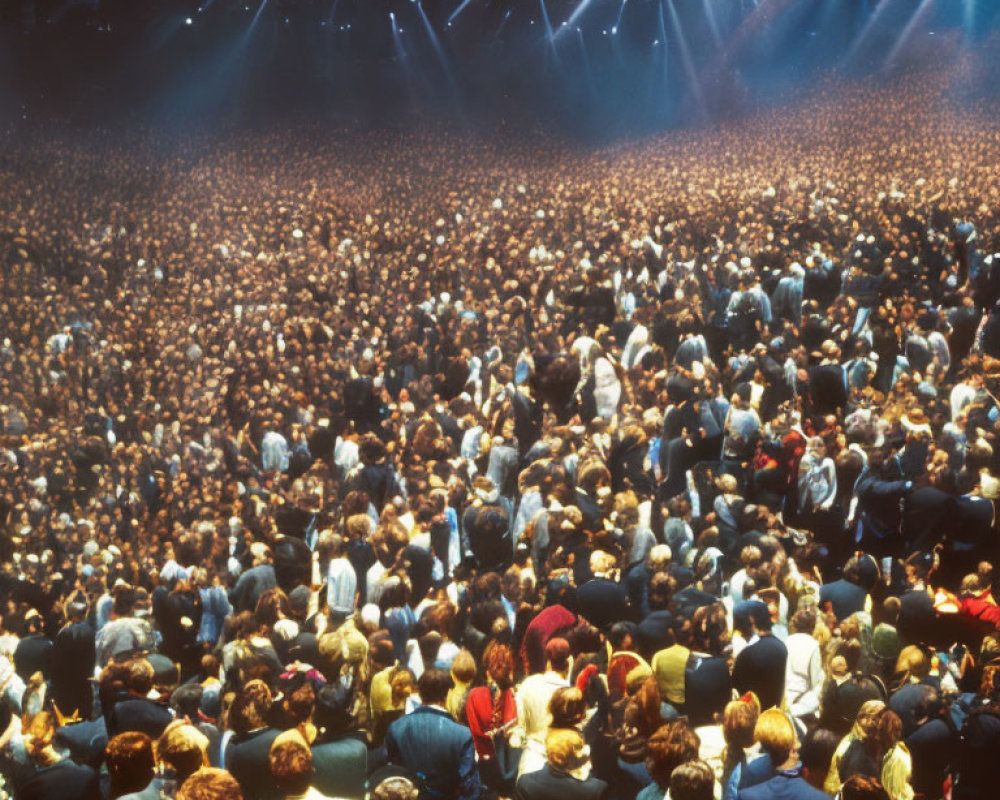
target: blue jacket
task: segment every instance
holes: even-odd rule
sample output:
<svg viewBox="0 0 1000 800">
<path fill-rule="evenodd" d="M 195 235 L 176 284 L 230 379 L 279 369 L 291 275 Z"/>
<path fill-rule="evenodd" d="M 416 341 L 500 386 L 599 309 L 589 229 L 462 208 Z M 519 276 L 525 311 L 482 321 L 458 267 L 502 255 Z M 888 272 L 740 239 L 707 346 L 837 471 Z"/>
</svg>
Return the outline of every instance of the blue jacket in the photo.
<svg viewBox="0 0 1000 800">
<path fill-rule="evenodd" d="M 479 800 L 483 790 L 476 764 L 473 740 L 469 729 L 455 722 L 445 710 L 425 706 L 393 722 L 388 731 L 385 741 L 389 762 L 406 768 L 421 778 L 420 800 Z"/>
<path fill-rule="evenodd" d="M 831 800 L 828 795 L 812 786 L 795 772 L 779 772 L 776 776 L 761 784 L 741 790 L 738 795 L 738 800 Z"/>
</svg>

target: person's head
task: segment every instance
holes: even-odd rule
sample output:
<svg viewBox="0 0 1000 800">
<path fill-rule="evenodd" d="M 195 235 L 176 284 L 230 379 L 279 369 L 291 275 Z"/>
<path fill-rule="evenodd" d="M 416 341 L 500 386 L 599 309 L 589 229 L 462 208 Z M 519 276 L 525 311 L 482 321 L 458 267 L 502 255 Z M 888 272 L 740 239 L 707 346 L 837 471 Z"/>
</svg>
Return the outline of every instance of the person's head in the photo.
<svg viewBox="0 0 1000 800">
<path fill-rule="evenodd" d="M 586 705 L 583 694 L 577 687 L 560 687 L 554 692 L 549 701 L 548 709 L 552 721 L 549 728 L 569 728 L 574 727 L 583 720 L 586 712 Z"/>
<path fill-rule="evenodd" d="M 189 723 L 176 719 L 166 727 L 156 744 L 156 754 L 158 761 L 165 764 L 178 774 L 178 780 L 183 780 L 202 767 L 209 765 L 207 754 L 209 740 L 203 733 Z"/>
<path fill-rule="evenodd" d="M 170 705 L 180 719 L 186 717 L 190 720 L 197 720 L 204 687 L 196 683 L 188 683 L 182 685 L 170 693 Z"/>
<path fill-rule="evenodd" d="M 925 652 L 917 645 L 908 645 L 901 650 L 896 662 L 895 669 L 901 680 L 905 682 L 922 680 L 929 674 L 930 662 Z"/>
<path fill-rule="evenodd" d="M 866 738 L 874 735 L 875 733 L 879 716 L 886 707 L 884 702 L 880 700 L 868 700 L 862 704 L 857 714 L 855 722 L 856 728 L 862 737 Z"/>
<path fill-rule="evenodd" d="M 767 604 L 761 601 L 756 600 L 749 603 L 749 617 L 754 630 L 759 634 L 765 635 L 770 633 L 773 626 L 773 621 L 770 609 Z"/>
<path fill-rule="evenodd" d="M 824 782 L 829 770 L 834 753 L 840 741 L 836 733 L 827 729 L 817 727 L 810 731 L 805 738 L 800 748 L 799 755 L 802 766 L 803 776 L 809 783 L 817 788 L 822 788 Z"/>
<path fill-rule="evenodd" d="M 228 771 L 218 768 L 202 768 L 189 777 L 180 787 L 176 796 L 176 800 L 244 800 L 239 783 Z"/>
<path fill-rule="evenodd" d="M 291 686 L 285 691 L 282 706 L 286 719 L 286 726 L 296 726 L 310 720 L 315 706 L 316 693 L 313 683 L 309 680 L 303 680 L 296 686 Z"/>
<path fill-rule="evenodd" d="M 242 735 L 266 726 L 272 702 L 272 694 L 270 689 L 264 681 L 258 680 L 251 680 L 237 695 L 230 710 L 229 719 L 230 726 L 237 735 Z"/>
<path fill-rule="evenodd" d="M 798 610 L 793 616 L 789 623 L 789 629 L 790 633 L 795 633 L 812 634 L 815 629 L 817 616 L 815 610 L 810 608 Z"/>
<path fill-rule="evenodd" d="M 437 705 L 442 706 L 446 703 L 449 691 L 454 686 L 450 673 L 444 669 L 432 668 L 423 672 L 417 682 L 417 689 L 423 705 Z"/>
<path fill-rule="evenodd" d="M 483 665 L 485 669 L 487 678 L 502 689 L 510 688 L 514 682 L 515 665 L 513 652 L 509 645 L 496 641 L 492 641 L 487 646 L 483 655 Z"/>
<path fill-rule="evenodd" d="M 648 739 L 646 765 L 648 772 L 658 786 L 665 787 L 669 785 L 671 775 L 678 766 L 697 757 L 700 749 L 700 738 L 684 719 L 678 719 L 665 724 L 655 731 Z"/>
<path fill-rule="evenodd" d="M 700 607 L 693 613 L 691 621 L 691 639 L 693 648 L 701 652 L 716 656 L 722 655 L 729 638 L 728 626 L 725 607 L 720 603 Z"/>
<path fill-rule="evenodd" d="M 874 729 L 870 738 L 874 746 L 874 750 L 882 757 L 886 754 L 898 743 L 902 740 L 903 725 L 900 717 L 889 708 L 885 707 L 878 714 L 874 721 Z"/>
<path fill-rule="evenodd" d="M 573 773 L 584 767 L 589 762 L 589 749 L 586 745 L 581 734 L 576 729 L 552 729 L 546 737 L 546 751 L 548 764 L 555 770 L 564 773 Z"/>
<path fill-rule="evenodd" d="M 146 697 L 154 686 L 155 671 L 151 663 L 146 658 L 138 658 L 128 662 L 127 686 L 129 693 L 139 697 Z"/>
<path fill-rule="evenodd" d="M 754 743 L 754 733 L 759 715 L 759 709 L 756 703 L 743 700 L 729 701 L 723 712 L 723 733 L 726 743 L 728 753 L 734 756 L 739 752 L 748 748 Z"/>
<path fill-rule="evenodd" d="M 571 660 L 571 649 L 567 640 L 562 638 L 557 637 L 549 640 L 546 644 L 545 649 L 545 656 L 548 669 L 563 675 L 567 674 L 570 668 Z"/>
<path fill-rule="evenodd" d="M 371 788 L 367 800 L 418 800 L 419 791 L 413 779 L 405 775 L 397 774 L 393 768 L 383 768 L 380 772 L 390 771 L 388 775 L 381 777 L 378 772 L 370 779 Z"/>
<path fill-rule="evenodd" d="M 468 650 L 462 649 L 454 657 L 451 664 L 450 671 L 455 684 L 469 684 L 475 679 L 477 672 L 476 660 Z"/>
<path fill-rule="evenodd" d="M 278 735 L 270 747 L 269 762 L 271 775 L 278 788 L 285 794 L 301 795 L 308 791 L 314 774 L 313 759 L 309 746 L 298 730 L 289 730 Z"/>
<path fill-rule="evenodd" d="M 49 711 L 40 711 L 32 716 L 23 729 L 23 739 L 26 751 L 34 763 L 44 763 L 51 747 L 58 725 L 55 715 Z"/>
<path fill-rule="evenodd" d="M 841 800 L 890 800 L 890 796 L 877 778 L 858 774 L 853 774 L 842 785 L 840 796 Z"/>
<path fill-rule="evenodd" d="M 112 794 L 116 797 L 122 795 L 141 791 L 149 784 L 153 776 L 155 765 L 152 740 L 146 733 L 130 731 L 116 735 L 110 739 L 105 749 L 105 758 L 111 783 Z"/>
<path fill-rule="evenodd" d="M 678 766 L 670 776 L 669 785 L 669 792 L 671 800 L 712 800 L 714 795 L 715 775 L 713 770 L 704 760 L 694 759 L 685 762 Z"/>
<path fill-rule="evenodd" d="M 636 630 L 637 626 L 632 621 L 619 621 L 611 626 L 608 632 L 607 639 L 613 651 L 631 650 L 636 636 Z"/>
<path fill-rule="evenodd" d="M 790 720 L 786 714 L 778 709 L 772 708 L 761 713 L 754 730 L 754 739 L 771 758 L 776 767 L 787 762 L 796 744 L 796 738 L 794 728 Z"/>
</svg>

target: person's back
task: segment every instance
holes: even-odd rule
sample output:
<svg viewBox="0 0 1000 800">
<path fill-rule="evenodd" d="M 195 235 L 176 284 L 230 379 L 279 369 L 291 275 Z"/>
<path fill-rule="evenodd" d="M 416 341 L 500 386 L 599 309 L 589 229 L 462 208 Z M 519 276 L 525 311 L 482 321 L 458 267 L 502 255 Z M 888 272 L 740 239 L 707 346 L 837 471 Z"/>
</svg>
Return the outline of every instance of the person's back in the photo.
<svg viewBox="0 0 1000 800">
<path fill-rule="evenodd" d="M 430 800 L 444 797 L 459 800 L 474 800 L 481 795 L 482 787 L 476 765 L 474 743 L 469 729 L 455 722 L 445 708 L 448 692 L 452 687 L 452 679 L 448 672 L 438 669 L 424 671 L 418 682 L 418 690 L 423 704 L 418 710 L 393 722 L 386 736 L 386 748 L 389 762 L 404 767 L 418 775 L 422 780 L 421 800 Z"/>
<path fill-rule="evenodd" d="M 571 775 L 555 771 L 550 765 L 546 764 L 542 769 L 522 776 L 517 780 L 517 795 L 520 800 L 600 800 L 606 796 L 608 785 L 605 781 L 589 776 L 584 781 Z"/>
<path fill-rule="evenodd" d="M 224 766 L 240 784 L 245 800 L 274 800 L 282 796 L 271 774 L 269 759 L 270 749 L 280 731 L 266 725 L 272 702 L 272 693 L 263 681 L 253 680 L 245 685 L 234 701 L 229 714 L 229 723 L 236 734 L 225 749 L 223 756 Z"/>
<path fill-rule="evenodd" d="M 367 748 L 359 739 L 348 736 L 336 740 L 313 744 L 312 751 L 315 774 L 313 780 L 313 785 L 317 790 L 326 795 L 339 798 L 359 798 L 364 797 L 368 758 Z"/>
<path fill-rule="evenodd" d="M 741 694 L 751 690 L 756 693 L 763 709 L 780 706 L 783 698 L 787 655 L 787 650 L 784 644 L 773 635 L 766 635 L 744 649 L 737 658 L 734 666 L 733 677 L 734 686 Z"/>
<path fill-rule="evenodd" d="M 829 800 L 829 795 L 811 785 L 796 771 L 782 771 L 763 783 L 740 790 L 737 796 L 739 800 Z"/>
<path fill-rule="evenodd" d="M 843 620 L 852 614 L 864 610 L 867 592 L 860 586 L 847 580 L 841 579 L 824 585 L 820 589 L 820 601 L 821 607 L 830 602 L 833 612 L 839 621 Z"/>
<path fill-rule="evenodd" d="M 241 787 L 246 800 L 274 800 L 281 796 L 271 777 L 268 761 L 268 755 L 271 746 L 280 732 L 273 728 L 261 728 L 233 739 L 225 750 L 224 757 L 225 768 L 235 777 Z"/>
<path fill-rule="evenodd" d="M 127 684 L 128 693 L 111 708 L 107 718 L 108 735 L 112 737 L 120 733 L 132 731 L 144 733 L 156 740 L 175 717 L 168 707 L 148 697 L 153 687 L 154 673 L 152 665 L 144 658 L 134 660 L 128 664 Z"/>
<path fill-rule="evenodd" d="M 17 793 L 17 798 L 25 800 L 90 800 L 103 800 L 97 772 L 91 767 L 78 765 L 67 759 L 47 767 L 39 768 L 33 777 L 26 781 Z"/>
</svg>

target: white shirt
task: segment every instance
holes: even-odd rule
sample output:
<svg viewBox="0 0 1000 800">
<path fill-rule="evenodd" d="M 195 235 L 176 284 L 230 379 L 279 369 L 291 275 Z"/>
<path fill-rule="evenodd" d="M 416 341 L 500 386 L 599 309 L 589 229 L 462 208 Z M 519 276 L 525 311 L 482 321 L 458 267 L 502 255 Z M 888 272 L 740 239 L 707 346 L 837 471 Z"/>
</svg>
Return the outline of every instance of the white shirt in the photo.
<svg viewBox="0 0 1000 800">
<path fill-rule="evenodd" d="M 549 701 L 557 689 L 570 686 L 567 679 L 554 672 L 530 675 L 522 683 L 515 696 L 518 714 L 517 721 L 518 729 L 523 732 L 525 744 L 518 772 L 519 776 L 543 768 L 546 762 L 545 738 L 548 732 L 552 720 L 548 710 Z"/>
<path fill-rule="evenodd" d="M 799 717 L 815 713 L 819 707 L 819 695 L 824 679 L 819 643 L 810 633 L 793 633 L 786 640 L 787 653 L 785 687 L 786 695 L 792 716 Z"/>
</svg>

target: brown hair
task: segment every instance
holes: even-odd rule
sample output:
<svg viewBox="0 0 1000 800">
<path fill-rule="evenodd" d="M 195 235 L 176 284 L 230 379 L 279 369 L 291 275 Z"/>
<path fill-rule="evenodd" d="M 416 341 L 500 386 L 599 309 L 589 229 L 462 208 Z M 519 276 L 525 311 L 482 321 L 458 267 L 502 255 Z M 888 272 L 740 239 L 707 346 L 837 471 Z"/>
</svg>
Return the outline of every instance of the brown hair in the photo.
<svg viewBox="0 0 1000 800">
<path fill-rule="evenodd" d="M 454 680 L 463 683 L 469 683 L 475 679 L 477 672 L 476 660 L 468 650 L 462 649 L 454 657 L 452 661 L 450 670 Z"/>
<path fill-rule="evenodd" d="M 292 730 L 279 735 L 272 744 L 269 754 L 269 762 L 271 774 L 278 787 L 287 794 L 302 794 L 308 790 L 314 773 L 312 753 L 299 732 Z"/>
<path fill-rule="evenodd" d="M 662 701 L 657 678 L 653 675 L 644 680 L 628 704 L 631 710 L 629 714 L 630 721 L 638 730 L 641 735 L 647 736 L 656 731 L 661 722 L 661 705 Z"/>
<path fill-rule="evenodd" d="M 241 789 L 235 778 L 227 770 L 216 768 L 202 768 L 189 777 L 180 787 L 176 796 L 176 800 L 243 800 Z"/>
<path fill-rule="evenodd" d="M 487 646 L 483 654 L 482 661 L 488 678 L 492 680 L 501 690 L 506 689 L 514 684 L 515 662 L 512 649 L 507 645 L 493 640 Z"/>
<path fill-rule="evenodd" d="M 586 711 L 586 705 L 581 691 L 575 687 L 563 687 L 555 690 L 548 703 L 548 710 L 552 718 L 550 729 L 575 727 L 584 718 Z"/>
<path fill-rule="evenodd" d="M 265 725 L 272 701 L 271 691 L 265 682 L 260 680 L 252 680 L 244 686 L 242 691 L 237 695 L 231 707 L 229 716 L 230 726 L 237 735 L 243 735 Z"/>
<path fill-rule="evenodd" d="M 127 665 L 127 687 L 129 691 L 141 696 L 148 694 L 153 687 L 155 676 L 155 671 L 151 663 L 145 657 L 131 660 Z"/>
<path fill-rule="evenodd" d="M 111 782 L 111 795 L 115 797 L 141 791 L 149 784 L 154 772 L 155 764 L 151 739 L 147 734 L 134 731 L 129 731 L 117 735 L 110 739 L 105 749 L 105 758 Z"/>
<path fill-rule="evenodd" d="M 841 800 L 890 800 L 889 795 L 878 779 L 872 777 L 854 774 L 845 781 L 841 789 Z"/>
<path fill-rule="evenodd" d="M 171 767 L 177 772 L 179 780 L 183 780 L 202 767 L 208 765 L 206 752 L 210 742 L 205 735 L 191 724 L 177 719 L 168 725 L 158 740 L 156 746 L 157 758 Z"/>
<path fill-rule="evenodd" d="M 678 766 L 671 775 L 669 781 L 669 792 L 671 800 L 712 800 L 714 791 L 715 777 L 713 770 L 704 760 L 692 759 Z"/>
<path fill-rule="evenodd" d="M 759 715 L 759 709 L 755 703 L 742 700 L 737 700 L 728 702 L 723 713 L 723 733 L 726 744 L 726 763 L 735 763 L 740 752 L 753 744 L 754 738 L 754 731 Z"/>
<path fill-rule="evenodd" d="M 647 745 L 646 767 L 654 781 L 661 787 L 666 787 L 674 770 L 682 763 L 697 758 L 700 748 L 700 738 L 685 720 L 680 719 L 669 722 L 657 729 L 649 739 Z"/>
</svg>

